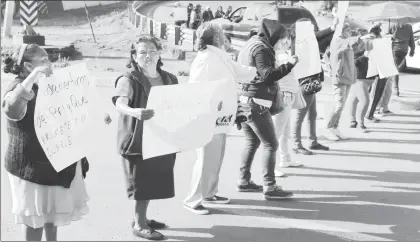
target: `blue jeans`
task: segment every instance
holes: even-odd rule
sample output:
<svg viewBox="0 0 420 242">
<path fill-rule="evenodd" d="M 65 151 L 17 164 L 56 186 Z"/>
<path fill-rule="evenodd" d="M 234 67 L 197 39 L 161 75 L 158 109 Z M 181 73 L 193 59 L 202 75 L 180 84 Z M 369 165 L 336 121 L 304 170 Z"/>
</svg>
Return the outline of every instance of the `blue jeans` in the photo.
<svg viewBox="0 0 420 242">
<path fill-rule="evenodd" d="M 240 169 L 239 181 L 244 184 L 248 183 L 251 179 L 251 173 L 250 171 L 255 154 L 261 143 L 263 144 L 262 170 L 264 186 L 271 186 L 276 184 L 275 175 L 274 171 L 276 162 L 276 153 L 279 146 L 279 143 L 277 139 L 275 129 L 271 115 L 268 108 L 259 105 L 250 100 L 247 105 L 249 106 L 248 121 L 241 124 L 245 135 L 245 148 L 242 154 Z"/>
<path fill-rule="evenodd" d="M 344 107 L 345 104 L 351 87 L 350 85 L 338 84 L 333 84 L 333 89 L 335 100 L 335 107 L 332 113 L 328 122 L 327 127 L 328 129 L 332 128 L 333 129 L 337 129 L 339 125 L 339 123 Z"/>
</svg>

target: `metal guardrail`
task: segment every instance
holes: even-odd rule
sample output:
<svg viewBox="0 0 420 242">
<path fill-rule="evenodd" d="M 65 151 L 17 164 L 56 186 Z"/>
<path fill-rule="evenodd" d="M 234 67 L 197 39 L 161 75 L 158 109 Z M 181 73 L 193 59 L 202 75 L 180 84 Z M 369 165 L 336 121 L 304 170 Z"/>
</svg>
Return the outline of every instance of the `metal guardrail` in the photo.
<svg viewBox="0 0 420 242">
<path fill-rule="evenodd" d="M 196 51 L 196 32 L 195 30 L 184 27 L 177 26 L 163 22 L 158 21 L 143 15 L 139 13 L 138 9 L 146 4 L 151 3 L 157 1 L 136 1 L 128 7 L 129 16 L 129 20 L 135 27 L 140 29 L 143 33 L 147 33 L 155 36 L 159 38 L 164 41 L 167 46 L 178 47 L 176 48 L 182 51 Z M 238 49 L 242 47 L 245 42 L 240 40 L 232 39 L 232 47 Z"/>
</svg>

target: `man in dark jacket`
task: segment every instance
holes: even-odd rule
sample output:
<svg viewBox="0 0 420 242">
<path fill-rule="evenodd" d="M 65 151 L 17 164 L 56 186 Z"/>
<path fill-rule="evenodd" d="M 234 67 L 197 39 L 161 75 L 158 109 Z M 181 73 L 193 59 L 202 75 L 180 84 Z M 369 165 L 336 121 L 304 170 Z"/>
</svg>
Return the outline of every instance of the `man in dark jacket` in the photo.
<svg viewBox="0 0 420 242">
<path fill-rule="evenodd" d="M 258 74 L 250 84 L 243 83 L 238 86 L 238 93 L 240 102 L 238 112 L 247 119 L 241 125 L 246 137 L 246 143 L 242 158 L 239 177 L 237 187 L 237 191 L 242 192 L 258 192 L 262 190 L 266 200 L 287 198 L 293 195 L 293 193 L 283 190 L 280 186 L 276 185 L 275 174 L 276 155 L 279 144 L 276 135 L 275 129 L 271 115 L 270 110 L 275 103 L 275 96 L 278 91 L 276 82 L 289 73 L 298 61 L 298 58 L 294 56 L 293 61 L 275 68 L 275 53 L 273 47 L 279 40 L 289 34 L 285 27 L 273 20 L 263 19 L 261 25 L 258 35 L 252 37 L 245 45 L 239 54 L 238 58 L 238 62 L 244 65 L 255 66 Z M 263 176 L 264 186 L 257 185 L 251 181 L 251 166 L 256 152 L 261 142 L 263 145 Z"/>
<path fill-rule="evenodd" d="M 210 7 L 208 5 L 203 13 L 203 22 L 208 22 L 214 19 L 214 17 Z"/>
</svg>

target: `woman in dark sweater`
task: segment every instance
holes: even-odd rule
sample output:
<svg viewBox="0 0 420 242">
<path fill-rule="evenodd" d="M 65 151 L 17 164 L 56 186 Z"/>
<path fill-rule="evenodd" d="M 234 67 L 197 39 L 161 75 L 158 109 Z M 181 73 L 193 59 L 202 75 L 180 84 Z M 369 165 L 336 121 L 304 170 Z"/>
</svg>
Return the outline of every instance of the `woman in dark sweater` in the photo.
<svg viewBox="0 0 420 242">
<path fill-rule="evenodd" d="M 291 197 L 293 193 L 284 190 L 276 184 L 274 169 L 276 162 L 276 153 L 279 145 L 270 111 L 273 102 L 278 89 L 277 81 L 279 81 L 290 72 L 299 59 L 294 55 L 293 61 L 275 68 L 275 55 L 273 47 L 284 35 L 288 34 L 286 29 L 276 21 L 273 20 L 263 19 L 258 35 L 252 37 L 245 45 L 241 52 L 239 53 L 238 62 L 243 65 L 256 66 L 258 76 L 250 83 L 241 83 L 238 87 L 238 91 L 240 103 L 239 108 L 239 116 L 246 117 L 246 121 L 240 125 L 243 130 L 246 138 L 246 147 L 242 155 L 242 160 L 240 170 L 240 175 L 237 186 L 237 190 L 241 192 L 262 192 L 267 200 Z M 256 152 L 261 142 L 263 145 L 263 174 L 264 186 L 257 185 L 251 181 L 251 166 Z"/>
<path fill-rule="evenodd" d="M 165 199 L 174 197 L 174 175 L 173 171 L 176 157 L 176 154 L 163 155 L 145 160 L 142 155 L 143 125 L 144 121 L 153 118 L 154 114 L 154 110 L 146 109 L 147 101 L 151 87 L 156 86 L 178 84 L 177 78 L 172 74 L 161 69 L 162 64 L 160 56 L 162 47 L 158 39 L 149 35 L 142 35 L 136 43 L 132 45 L 130 53 L 130 62 L 127 66 L 129 71 L 117 79 L 115 85 L 116 89 L 112 100 L 119 114 L 119 118 L 117 134 L 117 150 L 120 155 L 126 179 L 126 189 L 128 198 L 135 201 L 135 212 L 132 227 L 134 235 L 142 238 L 154 240 L 162 240 L 164 235 L 154 230 L 165 228 L 166 224 L 147 219 L 147 210 L 150 200 Z"/>
<path fill-rule="evenodd" d="M 83 179 L 89 167 L 85 158 L 59 172 L 55 171 L 44 151 L 36 135 L 34 123 L 35 103 L 36 105 L 39 78 L 41 74 L 49 76 L 52 72 L 47 52 L 39 46 L 34 44 L 23 44 L 12 57 L 5 58 L 4 72 L 18 75 L 5 89 L 5 94 L 2 104 L 7 121 L 7 127 L 9 138 L 9 142 L 5 156 L 5 167 L 9 174 L 13 205 L 13 211 L 16 223 L 25 225 L 25 238 L 29 241 L 40 241 L 44 230 L 47 241 L 57 241 L 57 226 L 66 225 L 88 213 L 89 209 L 87 203 L 88 197 Z"/>
</svg>

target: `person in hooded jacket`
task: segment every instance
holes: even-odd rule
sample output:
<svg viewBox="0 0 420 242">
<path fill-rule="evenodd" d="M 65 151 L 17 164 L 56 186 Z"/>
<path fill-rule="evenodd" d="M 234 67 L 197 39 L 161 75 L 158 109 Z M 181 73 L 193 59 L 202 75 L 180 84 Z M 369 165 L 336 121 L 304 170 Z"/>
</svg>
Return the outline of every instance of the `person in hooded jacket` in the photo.
<svg viewBox="0 0 420 242">
<path fill-rule="evenodd" d="M 270 109 L 278 91 L 276 82 L 291 72 L 292 69 L 298 61 L 298 57 L 293 55 L 291 62 L 275 67 L 276 62 L 274 49 L 273 47 L 287 32 L 286 28 L 276 21 L 263 19 L 260 27 L 259 34 L 254 36 L 248 41 L 240 52 L 238 58 L 238 62 L 242 64 L 256 67 L 258 75 L 251 83 L 240 83 L 238 86 L 238 92 L 240 102 L 238 112 L 247 119 L 240 124 L 246 136 L 246 144 L 243 152 L 237 188 L 238 192 L 263 192 L 264 196 L 266 200 L 286 198 L 292 196 L 292 192 L 286 191 L 276 184 L 274 168 L 276 163 L 276 155 L 279 144 L 276 135 L 274 124 L 271 116 Z M 263 176 L 264 186 L 257 185 L 251 181 L 251 167 L 256 152 L 261 143 L 263 144 Z"/>
</svg>

